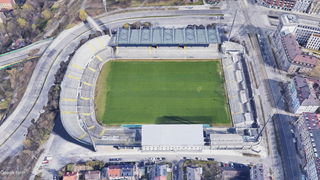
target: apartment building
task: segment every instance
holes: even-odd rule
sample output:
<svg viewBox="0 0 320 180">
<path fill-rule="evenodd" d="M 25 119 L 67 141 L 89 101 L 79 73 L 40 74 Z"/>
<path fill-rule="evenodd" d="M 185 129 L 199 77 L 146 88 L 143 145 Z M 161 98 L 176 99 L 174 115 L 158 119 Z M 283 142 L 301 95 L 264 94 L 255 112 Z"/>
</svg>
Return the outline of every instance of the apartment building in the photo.
<svg viewBox="0 0 320 180">
<path fill-rule="evenodd" d="M 308 179 L 320 179 L 320 160 L 319 156 L 320 146 L 320 114 L 310 113 L 303 113 L 299 118 L 296 123 L 296 129 L 299 129 L 298 133 L 299 133 L 297 138 L 298 140 L 299 145 L 302 145 L 302 151 L 303 151 L 305 155 L 304 164 L 304 169 L 305 169 L 307 173 Z"/>
<path fill-rule="evenodd" d="M 292 10 L 297 12 L 301 12 L 306 13 L 311 5 L 311 3 L 314 1 L 312 0 L 297 0 Z"/>
<path fill-rule="evenodd" d="M 309 10 L 308 13 L 312 14 L 316 14 L 320 15 L 320 0 L 313 0 L 313 2 L 312 2 Z"/>
<path fill-rule="evenodd" d="M 290 111 L 296 114 L 301 114 L 299 113 L 307 112 L 314 113 L 320 106 L 320 102 L 319 98 L 320 94 L 320 79 L 316 78 L 306 78 L 299 76 L 295 76 L 292 81 L 291 81 L 287 87 L 288 95 L 288 103 Z"/>
<path fill-rule="evenodd" d="M 306 45 L 306 48 L 309 49 L 316 50 L 320 50 L 320 33 L 312 33 L 312 34 L 309 39 Z"/>
<path fill-rule="evenodd" d="M 308 54 L 302 51 L 294 35 L 292 34 L 288 34 L 281 37 L 279 37 L 277 43 L 279 48 L 277 52 L 281 61 L 281 65 L 283 69 L 284 70 L 291 74 L 300 73 L 308 73 L 317 65 L 318 59 L 314 56 Z"/>
<path fill-rule="evenodd" d="M 318 21 L 313 21 L 299 18 L 295 15 L 289 14 L 285 14 L 279 17 L 279 24 L 277 28 L 277 32 L 278 36 L 283 36 L 289 34 L 294 34 L 299 45 L 305 48 L 309 41 L 312 41 L 314 36 L 312 35 L 315 34 L 319 34 L 320 32 L 320 22 Z M 320 47 L 314 46 L 316 49 Z"/>
<path fill-rule="evenodd" d="M 296 0 L 262 0 L 258 1 L 259 4 L 266 7 L 271 8 L 280 9 L 290 11 L 293 9 L 296 3 Z"/>
</svg>

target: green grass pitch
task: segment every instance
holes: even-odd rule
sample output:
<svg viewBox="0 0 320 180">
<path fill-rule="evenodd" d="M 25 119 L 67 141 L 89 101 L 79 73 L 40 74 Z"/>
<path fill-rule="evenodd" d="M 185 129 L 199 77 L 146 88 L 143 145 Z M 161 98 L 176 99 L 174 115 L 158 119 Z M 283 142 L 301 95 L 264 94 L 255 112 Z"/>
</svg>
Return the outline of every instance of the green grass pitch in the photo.
<svg viewBox="0 0 320 180">
<path fill-rule="evenodd" d="M 154 61 L 123 61 L 118 60 L 108 62 L 104 65 L 97 83 L 95 100 L 96 114 L 98 120 L 104 124 L 109 125 L 136 124 L 207 124 L 229 126 L 231 121 L 229 107 L 227 104 L 224 88 L 224 80 L 220 61 L 216 60 L 205 60 L 193 61 L 189 60 L 173 61 L 166 61 L 162 60 Z"/>
</svg>

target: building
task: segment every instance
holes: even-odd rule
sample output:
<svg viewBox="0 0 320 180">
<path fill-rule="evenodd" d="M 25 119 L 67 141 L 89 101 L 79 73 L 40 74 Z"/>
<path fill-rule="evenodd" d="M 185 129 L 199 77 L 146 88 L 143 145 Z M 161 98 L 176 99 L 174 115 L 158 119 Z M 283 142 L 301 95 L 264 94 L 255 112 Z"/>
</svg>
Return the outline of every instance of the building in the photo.
<svg viewBox="0 0 320 180">
<path fill-rule="evenodd" d="M 269 179 L 267 174 L 267 170 L 266 170 L 267 168 L 262 164 L 257 164 L 253 166 L 252 166 L 250 170 L 250 179 L 253 180 L 265 180 Z"/>
<path fill-rule="evenodd" d="M 280 40 L 278 43 L 279 47 L 281 47 L 278 52 L 279 56 L 281 60 L 281 64 L 284 70 L 291 74 L 300 73 L 307 73 L 311 71 L 317 64 L 318 59 L 317 58 L 306 53 L 302 51 L 294 35 L 292 34 L 288 34 L 281 37 L 280 36 Z"/>
<path fill-rule="evenodd" d="M 258 0 L 258 3 L 263 6 L 270 8 L 280 9 L 290 11 L 293 9 L 296 3 L 296 0 Z"/>
<path fill-rule="evenodd" d="M 320 15 L 320 0 L 313 0 L 313 2 L 311 4 L 309 11 L 310 14 L 316 14 Z"/>
<path fill-rule="evenodd" d="M 167 180 L 168 173 L 167 170 L 168 166 L 167 164 L 164 164 L 160 165 L 156 165 L 154 173 L 154 179 L 157 180 Z"/>
<path fill-rule="evenodd" d="M 169 47 L 186 46 L 190 47 L 194 46 L 207 47 L 211 44 L 220 44 L 220 37 L 217 28 L 212 26 L 189 26 L 184 28 L 175 28 L 153 27 L 142 27 L 138 29 L 128 28 L 118 28 L 115 35 L 112 37 L 112 41 L 111 45 L 119 47 L 162 47 L 160 46 Z"/>
<path fill-rule="evenodd" d="M 108 177 L 110 180 L 115 179 L 119 179 L 121 176 L 121 167 L 118 165 L 110 165 L 112 166 L 108 166 L 107 173 Z"/>
<path fill-rule="evenodd" d="M 203 125 L 197 125 L 142 125 L 142 138 L 141 143 L 143 151 L 202 151 L 204 144 L 203 129 Z"/>
<path fill-rule="evenodd" d="M 312 35 L 314 33 L 319 34 L 320 32 L 320 23 L 319 21 L 315 21 L 299 18 L 295 15 L 291 14 L 285 14 L 280 16 L 279 20 L 279 24 L 277 28 L 277 33 L 281 35 L 278 35 L 281 37 L 288 34 L 293 34 L 298 42 L 300 46 L 305 47 L 307 44 L 309 39 Z"/>
<path fill-rule="evenodd" d="M 320 50 L 320 33 L 312 33 L 312 34 L 308 40 L 307 45 L 306 43 L 306 48 L 309 49 L 316 50 Z"/>
<path fill-rule="evenodd" d="M 78 172 L 66 172 L 63 177 L 63 180 L 78 180 L 79 179 L 79 175 Z"/>
<path fill-rule="evenodd" d="M 14 8 L 15 2 L 14 0 L 0 0 L 0 11 L 5 11 L 12 10 Z"/>
<path fill-rule="evenodd" d="M 187 167 L 187 180 L 201 180 L 202 172 L 202 167 Z"/>
<path fill-rule="evenodd" d="M 121 168 L 121 172 L 120 170 L 121 174 L 121 177 L 125 178 L 127 180 L 134 179 L 134 165 L 128 164 L 126 165 L 122 165 Z"/>
<path fill-rule="evenodd" d="M 320 116 L 319 114 L 311 113 L 303 113 L 299 118 L 296 123 L 296 129 L 298 129 L 299 134 L 297 138 L 298 140 L 297 142 L 302 145 L 302 151 L 305 155 L 304 169 L 305 169 L 307 173 L 308 179 L 320 179 L 320 160 L 319 156 L 320 146 Z"/>
<path fill-rule="evenodd" d="M 86 171 L 84 177 L 85 175 L 85 180 L 94 180 L 101 179 L 101 172 L 99 171 Z"/>
<path fill-rule="evenodd" d="M 319 107 L 320 105 L 319 94 L 320 96 L 320 90 L 319 88 L 320 80 L 315 78 L 306 78 L 299 76 L 295 76 L 292 80 L 287 87 L 288 95 L 288 103 L 290 111 L 294 113 L 299 114 L 304 112 L 308 112 L 312 113 L 316 111 Z"/>
<path fill-rule="evenodd" d="M 311 0 L 297 0 L 292 10 L 294 11 L 306 13 L 308 10 L 310 6 L 313 1 Z"/>
</svg>

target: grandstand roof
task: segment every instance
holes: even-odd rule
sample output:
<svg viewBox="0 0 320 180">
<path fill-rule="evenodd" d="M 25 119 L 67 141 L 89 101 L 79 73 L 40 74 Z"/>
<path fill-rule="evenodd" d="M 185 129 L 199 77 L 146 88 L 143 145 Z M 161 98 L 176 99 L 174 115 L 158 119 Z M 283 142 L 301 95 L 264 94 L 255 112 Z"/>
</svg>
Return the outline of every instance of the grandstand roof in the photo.
<svg viewBox="0 0 320 180">
<path fill-rule="evenodd" d="M 201 28 L 192 27 L 180 28 L 168 28 L 158 27 L 156 28 L 145 28 L 135 29 L 127 28 L 129 29 L 123 28 L 118 28 L 117 32 L 115 36 L 115 42 L 114 42 L 116 46 L 145 45 L 165 46 L 186 45 L 207 45 L 211 44 L 220 43 L 219 35 L 217 29 L 212 27 L 208 28 L 207 27 Z"/>
</svg>

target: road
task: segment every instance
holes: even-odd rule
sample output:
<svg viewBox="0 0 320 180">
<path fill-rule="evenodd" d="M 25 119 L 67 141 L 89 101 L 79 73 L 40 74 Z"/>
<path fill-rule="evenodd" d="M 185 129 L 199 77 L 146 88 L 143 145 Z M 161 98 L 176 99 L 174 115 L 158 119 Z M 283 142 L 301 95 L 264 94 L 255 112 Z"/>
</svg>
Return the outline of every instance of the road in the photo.
<svg viewBox="0 0 320 180">
<path fill-rule="evenodd" d="M 27 60 L 32 57 L 36 57 L 41 56 L 46 49 L 53 40 L 54 39 L 46 39 L 34 43 L 25 47 L 0 55 L 0 70 L 7 67 L 24 61 Z M 31 56 L 29 55 L 30 51 L 38 49 L 39 51 Z"/>
</svg>

